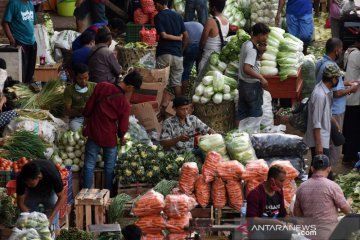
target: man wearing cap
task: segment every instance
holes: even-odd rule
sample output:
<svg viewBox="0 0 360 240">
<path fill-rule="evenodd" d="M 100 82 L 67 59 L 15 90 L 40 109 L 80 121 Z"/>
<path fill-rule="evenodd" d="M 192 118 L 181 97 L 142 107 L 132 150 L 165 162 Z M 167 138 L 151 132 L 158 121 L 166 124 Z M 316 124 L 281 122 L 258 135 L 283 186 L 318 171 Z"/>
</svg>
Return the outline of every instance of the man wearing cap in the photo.
<svg viewBox="0 0 360 240">
<path fill-rule="evenodd" d="M 165 149 L 173 151 L 179 154 L 185 152 L 194 150 L 194 133 L 205 134 L 207 133 L 212 134 L 216 132 L 210 128 L 194 115 L 189 115 L 190 105 L 190 101 L 185 97 L 181 96 L 179 97 L 175 97 L 173 101 L 173 107 L 176 111 L 176 115 L 172 117 L 165 120 L 163 126 L 162 131 L 160 137 L 160 143 Z"/>
<path fill-rule="evenodd" d="M 312 177 L 300 185 L 296 193 L 296 199 L 294 207 L 294 215 L 297 217 L 302 217 L 306 218 L 306 224 L 316 224 L 316 236 L 309 236 L 310 238 L 321 239 L 328 239 L 338 223 L 338 208 L 345 214 L 351 213 L 351 208 L 345 198 L 340 186 L 336 183 L 326 178 L 331 170 L 331 164 L 329 159 L 326 155 L 320 154 L 322 155 L 317 155 L 313 158 L 313 162 L 311 168 L 313 172 Z"/>
<path fill-rule="evenodd" d="M 104 168 L 105 180 L 105 189 L 112 190 L 115 162 L 117 158 L 117 137 L 120 138 L 121 144 L 125 144 L 124 136 L 128 129 L 130 106 L 126 96 L 131 95 L 134 90 L 140 88 L 142 83 L 142 77 L 138 72 L 134 71 L 127 75 L 122 82 L 113 84 L 106 82 L 102 82 L 97 84 L 91 96 L 85 106 L 83 113 L 85 120 L 83 134 L 88 137 L 85 148 L 84 176 L 83 183 L 83 188 L 91 188 L 92 184 L 93 174 L 95 168 L 97 156 L 101 147 L 103 150 L 103 156 L 105 164 Z"/>
<path fill-rule="evenodd" d="M 118 61 L 114 54 L 109 49 L 110 44 L 111 46 L 112 40 L 112 36 L 110 30 L 105 26 L 99 29 L 96 35 L 95 41 L 96 45 L 92 50 L 89 56 L 88 62 L 89 70 L 89 80 L 96 83 L 105 82 L 114 83 L 119 76 L 122 70 L 122 68 L 118 62 Z"/>
</svg>

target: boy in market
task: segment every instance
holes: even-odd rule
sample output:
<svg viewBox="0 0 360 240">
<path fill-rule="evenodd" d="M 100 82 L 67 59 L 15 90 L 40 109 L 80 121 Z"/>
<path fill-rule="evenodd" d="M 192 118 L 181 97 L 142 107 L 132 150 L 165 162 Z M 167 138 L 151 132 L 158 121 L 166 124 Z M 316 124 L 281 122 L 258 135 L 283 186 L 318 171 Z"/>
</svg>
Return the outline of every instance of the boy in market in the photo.
<svg viewBox="0 0 360 240">
<path fill-rule="evenodd" d="M 170 87 L 173 87 L 175 92 L 175 96 L 181 96 L 181 92 L 183 67 L 183 60 L 182 53 L 185 48 L 186 50 L 188 39 L 188 35 L 181 15 L 169 9 L 167 5 L 169 0 L 154 0 L 155 6 L 158 12 L 154 19 L 157 32 L 160 36 L 160 39 L 157 46 L 156 55 L 157 68 L 163 68 L 170 64 L 170 77 L 169 81 Z"/>
</svg>

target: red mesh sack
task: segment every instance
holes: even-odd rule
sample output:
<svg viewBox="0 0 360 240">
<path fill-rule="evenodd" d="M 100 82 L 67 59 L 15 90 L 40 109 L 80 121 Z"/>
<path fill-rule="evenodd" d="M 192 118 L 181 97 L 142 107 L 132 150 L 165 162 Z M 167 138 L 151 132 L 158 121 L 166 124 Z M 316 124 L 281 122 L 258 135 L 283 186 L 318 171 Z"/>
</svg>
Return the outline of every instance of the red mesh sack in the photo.
<svg viewBox="0 0 360 240">
<path fill-rule="evenodd" d="M 184 194 L 178 195 L 173 195 L 171 194 L 166 196 L 165 200 L 165 204 L 164 211 L 167 217 L 179 218 L 191 211 L 195 206 L 196 205 L 196 201 L 192 198 Z"/>
<path fill-rule="evenodd" d="M 159 193 L 152 190 L 150 191 L 149 191 L 138 199 L 135 203 L 133 209 L 132 207 L 132 212 L 133 212 L 135 216 L 141 217 L 144 216 L 160 214 L 163 209 L 165 206 L 164 198 L 162 194 Z"/>
<path fill-rule="evenodd" d="M 241 207 L 243 203 L 243 192 L 241 182 L 236 180 L 228 180 L 226 184 L 226 189 L 228 194 L 229 200 L 229 206 L 234 209 L 238 212 L 240 212 Z"/>
<path fill-rule="evenodd" d="M 140 0 L 141 7 L 144 13 L 149 14 L 154 12 L 155 10 L 156 12 L 155 4 L 154 6 L 154 1 L 152 0 Z"/>
<path fill-rule="evenodd" d="M 149 15 L 144 13 L 141 8 L 137 8 L 139 9 L 135 10 L 134 15 L 134 23 L 137 24 L 146 24 L 148 23 L 150 19 L 149 20 Z"/>
<path fill-rule="evenodd" d="M 141 41 L 146 43 L 150 45 L 155 45 L 157 40 L 157 33 L 155 28 L 153 28 L 149 30 L 142 27 L 142 29 L 140 31 L 140 37 Z"/>
<path fill-rule="evenodd" d="M 204 177 L 201 175 L 200 174 L 197 178 L 195 185 L 195 193 L 197 202 L 199 203 L 201 207 L 205 208 L 209 203 L 210 197 L 210 184 L 205 182 Z"/>
<path fill-rule="evenodd" d="M 187 162 L 189 163 L 184 163 L 181 169 L 179 180 L 179 188 L 185 193 L 189 195 L 191 195 L 193 192 L 195 188 L 195 184 L 197 176 L 199 171 L 196 163 L 194 162 Z"/>
<path fill-rule="evenodd" d="M 202 168 L 202 173 L 206 182 L 209 182 L 207 183 L 214 181 L 215 176 L 217 171 L 218 165 L 219 165 L 222 158 L 221 155 L 213 151 L 210 151 L 206 156 L 205 161 Z"/>
<path fill-rule="evenodd" d="M 165 238 L 163 234 L 161 233 L 157 233 L 159 234 L 146 234 L 146 235 L 144 234 L 141 238 L 141 240 L 165 240 Z"/>
<path fill-rule="evenodd" d="M 152 25 L 155 25 L 154 19 L 155 17 L 158 13 L 159 12 L 155 10 L 154 12 L 150 13 L 150 21 Z"/>
<path fill-rule="evenodd" d="M 178 218 L 169 218 L 167 221 L 167 230 L 171 233 L 182 233 L 184 232 L 184 228 L 189 226 L 189 222 L 192 217 L 191 213 L 189 211 L 188 213 Z"/>
<path fill-rule="evenodd" d="M 258 159 L 260 160 L 256 160 L 250 161 L 246 164 L 245 171 L 242 176 L 242 177 L 246 182 L 247 194 L 250 192 L 260 184 L 264 182 L 267 178 L 267 174 L 269 168 L 267 164 L 263 159 Z"/>
<path fill-rule="evenodd" d="M 218 176 L 222 178 L 224 181 L 231 180 L 237 180 L 241 178 L 243 173 L 245 172 L 245 169 L 243 165 L 239 162 L 235 160 L 231 160 L 233 161 L 223 161 L 219 163 L 217 170 Z"/>
<path fill-rule="evenodd" d="M 216 178 L 212 185 L 212 192 L 211 194 L 214 208 L 216 208 L 221 209 L 225 207 L 226 203 L 226 192 L 225 185 L 224 181 L 220 178 Z"/>
<path fill-rule="evenodd" d="M 156 234 L 160 235 L 163 229 L 164 230 L 166 227 L 166 223 L 164 218 L 160 215 L 153 215 L 149 216 L 146 216 L 139 219 L 135 224 L 141 229 L 144 234 Z"/>
<path fill-rule="evenodd" d="M 168 240 L 185 240 L 187 238 L 188 234 L 187 232 L 184 232 L 180 233 L 170 233 L 168 236 Z"/>
</svg>

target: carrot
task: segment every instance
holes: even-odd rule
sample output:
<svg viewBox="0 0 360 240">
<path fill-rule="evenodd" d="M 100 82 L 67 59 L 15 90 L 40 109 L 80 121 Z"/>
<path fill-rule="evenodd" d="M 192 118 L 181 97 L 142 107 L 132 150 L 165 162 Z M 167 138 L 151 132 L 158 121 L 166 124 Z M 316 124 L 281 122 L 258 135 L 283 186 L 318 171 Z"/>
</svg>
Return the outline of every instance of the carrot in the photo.
<svg viewBox="0 0 360 240">
<path fill-rule="evenodd" d="M 235 160 L 231 161 L 221 161 L 218 166 L 217 170 L 218 176 L 222 178 L 224 181 L 231 180 L 236 180 L 242 177 L 242 175 L 245 171 L 245 169 L 243 165 L 239 162 Z"/>
<path fill-rule="evenodd" d="M 226 203 L 226 193 L 225 184 L 221 178 L 216 178 L 212 185 L 212 190 L 211 194 L 214 207 L 220 209 L 225 207 Z"/>
<path fill-rule="evenodd" d="M 189 226 L 189 222 L 192 217 L 191 213 L 189 211 L 188 213 L 178 218 L 169 218 L 167 221 L 167 227 L 166 225 L 167 230 L 171 233 L 183 233 L 185 228 L 185 227 Z"/>
<path fill-rule="evenodd" d="M 184 232 L 180 233 L 171 233 L 169 234 L 167 239 L 170 240 L 184 240 L 188 238 L 186 237 L 190 234 L 187 232 Z"/>
<path fill-rule="evenodd" d="M 297 187 L 296 189 L 296 184 L 294 180 L 285 180 L 283 187 L 283 192 L 285 201 L 289 203 L 290 203 L 293 197 L 296 193 Z"/>
<path fill-rule="evenodd" d="M 219 164 L 221 160 L 221 155 L 215 152 L 212 151 L 208 153 L 205 159 L 205 161 L 202 168 L 202 173 L 207 183 L 214 181 L 217 169 Z"/>
<path fill-rule="evenodd" d="M 228 194 L 229 200 L 229 206 L 234 209 L 239 213 L 243 203 L 243 192 L 241 182 L 236 180 L 228 180 L 226 184 L 226 189 Z"/>
<path fill-rule="evenodd" d="M 179 218 L 191 211 L 195 206 L 197 202 L 190 197 L 184 194 L 181 195 L 167 195 L 165 199 L 165 203 L 164 212 L 165 213 L 167 217 Z"/>
<path fill-rule="evenodd" d="M 166 223 L 164 219 L 161 215 L 157 214 L 159 215 L 151 215 L 145 216 L 139 219 L 135 224 L 141 229 L 143 233 L 148 234 L 159 234 L 163 231 L 162 230 L 166 228 Z"/>
<path fill-rule="evenodd" d="M 299 174 L 299 173 L 293 166 L 289 161 L 278 160 L 273 162 L 269 165 L 272 166 L 277 165 L 283 167 L 285 170 L 287 174 L 286 175 L 286 179 L 290 180 L 294 180 Z"/>
<path fill-rule="evenodd" d="M 163 195 L 153 190 L 150 190 L 136 201 L 133 208 L 132 209 L 132 213 L 133 211 L 134 215 L 139 217 L 152 215 L 156 214 L 160 214 L 160 213 L 163 209 L 165 205 L 164 199 Z"/>
<path fill-rule="evenodd" d="M 205 182 L 203 175 L 199 175 L 197 178 L 195 186 L 195 192 L 197 201 L 200 205 L 200 206 L 204 208 L 209 204 L 210 196 L 210 184 Z"/>
<path fill-rule="evenodd" d="M 242 176 L 242 177 L 246 182 L 247 193 L 248 193 L 258 186 L 260 184 L 266 180 L 267 176 L 268 168 L 269 170 L 267 163 L 262 159 L 258 159 L 260 160 L 256 160 L 250 161 L 246 164 L 245 171 Z"/>
<path fill-rule="evenodd" d="M 194 162 L 186 162 L 188 163 L 184 163 L 181 169 L 181 171 L 179 181 L 179 187 L 184 193 L 189 194 L 189 195 L 193 193 L 195 186 L 196 179 L 199 171 L 196 163 Z"/>
<path fill-rule="evenodd" d="M 165 240 L 165 238 L 163 234 L 161 233 L 157 234 L 147 234 L 142 236 L 141 239 L 142 240 Z"/>
</svg>

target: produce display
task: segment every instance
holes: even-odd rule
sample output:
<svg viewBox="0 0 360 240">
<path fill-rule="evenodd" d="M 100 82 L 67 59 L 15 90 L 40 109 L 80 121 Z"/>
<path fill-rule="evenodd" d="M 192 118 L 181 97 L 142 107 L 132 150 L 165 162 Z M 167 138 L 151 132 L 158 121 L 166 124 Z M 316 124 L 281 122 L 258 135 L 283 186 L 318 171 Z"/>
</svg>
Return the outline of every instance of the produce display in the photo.
<svg viewBox="0 0 360 240">
<path fill-rule="evenodd" d="M 257 158 L 254 151 L 249 134 L 245 132 L 241 132 L 237 130 L 235 130 L 226 134 L 225 139 L 226 148 L 229 154 L 231 159 L 236 160 L 240 162 L 245 165 L 248 161 L 254 160 L 257 159 Z"/>
<path fill-rule="evenodd" d="M 243 204 L 243 198 L 244 200 L 243 192 L 243 188 L 241 182 L 236 180 L 230 180 L 226 182 L 226 189 L 228 196 L 229 206 L 234 209 L 239 213 Z"/>
<path fill-rule="evenodd" d="M 150 23 L 154 24 L 154 18 L 157 13 L 157 10 L 155 9 L 154 2 L 150 0 L 140 0 L 141 4 L 141 8 L 136 9 L 134 13 L 134 23 L 137 24 L 145 24 Z"/>
<path fill-rule="evenodd" d="M 244 29 L 240 29 L 236 32 L 236 36 L 231 37 L 230 41 L 223 47 L 221 51 L 219 56 L 219 60 L 227 64 L 231 62 L 238 62 L 239 60 L 239 56 L 241 48 L 243 43 L 250 39 L 250 35 L 243 30 Z M 238 67 L 239 63 L 238 65 L 237 63 L 237 69 Z M 227 75 L 226 73 L 225 71 L 225 75 Z M 210 64 L 212 64 L 211 61 Z"/>
<path fill-rule="evenodd" d="M 311 54 L 304 56 L 304 60 L 301 71 L 303 82 L 302 96 L 303 98 L 307 97 L 311 97 L 310 96 L 316 84 L 315 67 L 316 65 L 315 56 Z"/>
<path fill-rule="evenodd" d="M 169 194 L 171 193 L 172 189 L 173 189 L 178 185 L 178 181 L 173 180 L 169 180 L 163 179 L 153 187 L 153 190 L 160 193 L 165 197 Z"/>
<path fill-rule="evenodd" d="M 248 162 L 245 167 L 245 173 L 243 173 L 243 178 L 246 182 L 246 192 L 249 193 L 261 183 L 265 181 L 267 179 L 267 175 L 268 171 L 269 168 L 267 164 L 263 159 L 258 159 L 260 160 L 256 160 Z"/>
<path fill-rule="evenodd" d="M 94 240 L 96 239 L 94 235 L 92 233 L 78 229 L 79 228 L 70 228 L 67 230 L 68 229 L 63 229 L 60 231 L 60 235 L 55 239 L 60 240 L 71 240 L 75 239 L 80 240 Z"/>
<path fill-rule="evenodd" d="M 314 18 L 313 22 L 314 26 L 314 35 L 315 41 L 323 42 L 323 43 L 332 37 L 331 34 L 331 28 L 325 28 L 325 23 L 326 25 L 327 18 L 326 14 L 322 14 L 320 17 Z"/>
<path fill-rule="evenodd" d="M 275 18 L 277 13 L 279 1 L 277 0 L 260 0 L 262 1 L 255 0 L 251 0 L 251 21 L 254 26 L 255 23 L 262 22 L 271 26 L 275 26 Z"/>
<path fill-rule="evenodd" d="M 202 168 L 202 174 L 204 178 L 205 182 L 209 183 L 214 181 L 219 164 L 222 159 L 221 155 L 214 151 L 209 151 L 211 152 L 208 152 L 205 159 L 204 164 Z"/>
<path fill-rule="evenodd" d="M 141 217 L 155 215 L 159 215 L 164 208 L 165 207 L 164 196 L 161 194 L 152 190 L 150 190 L 139 198 L 134 204 L 134 206 L 132 209 L 133 214 L 136 216 Z"/>
<path fill-rule="evenodd" d="M 275 27 L 270 27 L 270 32 L 269 36 L 267 40 L 267 45 L 265 53 L 262 56 L 260 73 L 263 75 L 267 75 L 271 76 L 274 75 L 278 75 L 279 72 L 277 66 L 277 55 L 279 51 L 279 49 L 280 41 L 284 39 L 283 34 L 286 32 L 283 29 Z"/>
<path fill-rule="evenodd" d="M 224 208 L 227 202 L 226 197 L 226 193 L 225 182 L 220 178 L 216 178 L 214 182 L 212 183 L 212 187 L 211 196 L 214 208 L 216 208 L 220 209 Z"/>
<path fill-rule="evenodd" d="M 30 161 L 33 161 L 30 159 L 25 158 L 27 157 L 21 157 L 21 158 L 13 162 L 13 165 L 12 163 L 14 173 L 17 174 L 21 172 L 22 167 Z"/>
<path fill-rule="evenodd" d="M 231 161 L 222 161 L 218 164 L 217 173 L 218 176 L 225 181 L 232 181 L 230 180 L 238 181 L 242 178 L 242 174 L 245 172 L 245 169 L 243 165 L 239 162 L 235 160 Z"/>
<path fill-rule="evenodd" d="M 0 171 L 10 171 L 12 170 L 13 162 L 9 160 L 2 158 L 0 158 Z"/>
<path fill-rule="evenodd" d="M 6 188 L 0 188 L 0 224 L 6 226 L 6 227 L 10 227 L 14 225 L 15 222 L 19 211 L 14 205 L 13 198 L 7 194 Z"/>
<path fill-rule="evenodd" d="M 18 218 L 16 222 L 15 227 L 23 231 L 27 231 L 33 232 L 34 229 L 39 236 L 39 238 L 29 238 L 27 239 L 52 240 L 50 231 L 48 227 L 49 223 L 49 222 L 46 215 L 42 213 L 36 212 L 32 212 L 30 213 L 21 213 L 19 218 Z M 25 239 L 15 230 L 10 238 L 10 239 L 19 240 Z"/>
<path fill-rule="evenodd" d="M 212 151 L 216 152 L 222 156 L 223 158 L 227 158 L 227 155 L 225 143 L 223 138 L 222 135 L 218 134 L 207 134 L 209 135 L 204 135 L 199 138 L 199 142 L 198 145 L 201 150 L 204 154 L 205 156 L 208 152 Z"/>
<path fill-rule="evenodd" d="M 250 0 L 239 0 L 241 1 L 235 0 L 230 0 L 226 2 L 226 5 L 223 11 L 224 16 L 226 17 L 231 25 L 234 25 L 240 28 L 244 28 L 246 24 L 250 17 Z"/>
<path fill-rule="evenodd" d="M 185 11 L 185 0 L 174 0 L 173 2 L 173 6 L 176 12 L 177 12 L 182 15 L 184 15 Z"/>
<path fill-rule="evenodd" d="M 111 223 L 120 222 L 120 221 L 123 216 L 123 215 L 125 208 L 125 204 L 131 201 L 132 199 L 129 195 L 122 193 L 121 193 L 112 199 L 111 204 L 110 203 L 108 212 L 109 218 L 109 223 Z"/>
<path fill-rule="evenodd" d="M 197 178 L 195 185 L 195 194 L 197 201 L 201 207 L 205 208 L 209 203 L 210 199 L 210 184 L 206 182 L 203 176 L 204 175 L 199 175 Z"/>
<path fill-rule="evenodd" d="M 184 163 L 181 169 L 179 180 L 179 186 L 180 190 L 189 195 L 191 195 L 194 191 L 195 187 L 195 183 L 199 172 L 197 164 L 194 162 L 187 162 L 189 163 Z"/>
<path fill-rule="evenodd" d="M 349 173 L 344 175 L 339 175 L 336 179 L 336 183 L 338 183 L 343 192 L 345 196 L 346 197 L 352 200 L 350 204 L 353 211 L 356 213 L 360 214 L 360 175 L 356 170 L 355 172 L 354 170 Z"/>
<path fill-rule="evenodd" d="M 270 158 L 264 158 L 264 159 L 267 163 L 271 165 L 272 162 L 277 161 L 289 161 L 294 168 L 300 173 L 304 173 L 305 172 L 304 167 L 305 169 L 305 165 L 304 158 L 301 156 L 293 156 L 289 155 L 291 156 L 274 156 Z"/>
</svg>

